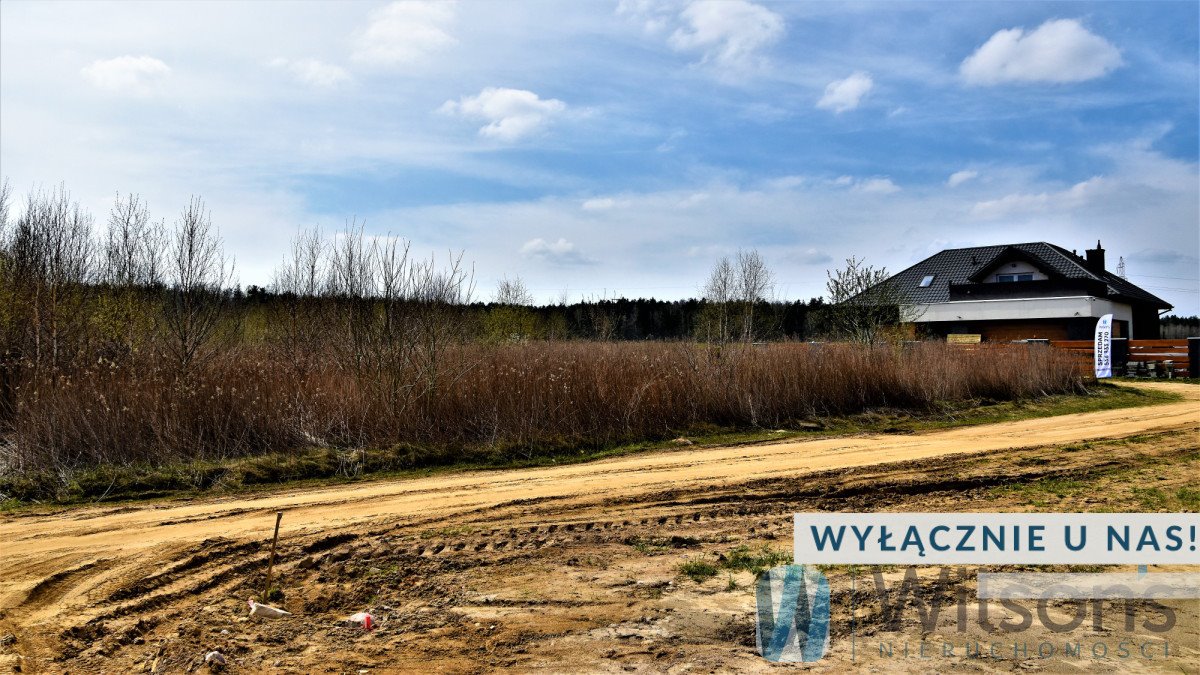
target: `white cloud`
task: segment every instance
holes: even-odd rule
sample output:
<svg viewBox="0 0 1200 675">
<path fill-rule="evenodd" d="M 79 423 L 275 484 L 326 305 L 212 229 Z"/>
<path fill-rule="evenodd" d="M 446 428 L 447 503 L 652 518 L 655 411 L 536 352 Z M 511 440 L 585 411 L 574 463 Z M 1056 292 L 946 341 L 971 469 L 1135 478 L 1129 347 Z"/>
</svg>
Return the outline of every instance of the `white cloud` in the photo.
<svg viewBox="0 0 1200 675">
<path fill-rule="evenodd" d="M 803 185 L 808 181 L 807 177 L 800 175 L 788 175 L 769 180 L 767 184 L 774 189 L 787 190 L 797 188 Z"/>
<path fill-rule="evenodd" d="M 815 107 L 832 110 L 836 113 L 840 113 L 857 108 L 863 98 L 874 86 L 873 80 L 869 74 L 859 71 L 842 80 L 836 80 L 828 84 L 821 99 L 817 103 Z"/>
<path fill-rule="evenodd" d="M 824 264 L 832 261 L 833 257 L 826 252 L 815 248 L 810 247 L 790 252 L 785 255 L 786 259 L 792 262 L 808 265 Z"/>
<path fill-rule="evenodd" d="M 671 6 L 658 0 L 619 0 L 615 10 L 615 14 L 631 17 L 642 22 L 645 31 L 652 34 L 664 31 L 670 23 L 675 10 Z"/>
<path fill-rule="evenodd" d="M 276 58 L 269 63 L 272 67 L 284 69 L 289 73 L 300 83 L 319 88 L 332 88 L 350 81 L 350 74 L 341 67 L 310 58 L 291 61 L 281 58 Z"/>
<path fill-rule="evenodd" d="M 149 93 L 156 82 L 170 74 L 171 70 L 167 64 L 156 58 L 144 55 L 140 56 L 131 56 L 127 55 L 105 60 L 97 60 L 81 69 L 81 74 L 95 87 L 109 91 L 139 94 Z"/>
<path fill-rule="evenodd" d="M 849 188 L 855 191 L 868 194 L 892 194 L 902 191 L 901 187 L 897 185 L 888 177 L 879 177 L 864 179 L 857 179 L 848 175 L 843 175 L 827 183 L 831 186 L 841 188 Z"/>
<path fill-rule="evenodd" d="M 521 247 L 520 252 L 525 257 L 537 259 L 559 265 L 583 265 L 592 263 L 576 247 L 573 243 L 561 238 L 554 242 L 549 242 L 542 238 L 536 238 L 527 242 Z"/>
<path fill-rule="evenodd" d="M 961 170 L 950 175 L 946 183 L 951 188 L 956 187 L 975 178 L 979 175 L 977 171 L 971 170 Z"/>
<path fill-rule="evenodd" d="M 432 53 L 457 43 L 456 39 L 446 31 L 455 18 L 456 7 L 453 2 L 429 0 L 399 0 L 371 12 L 368 25 L 361 35 L 352 56 L 355 61 L 382 66 L 400 66 L 420 61 Z"/>
<path fill-rule="evenodd" d="M 615 205 L 615 200 L 611 198 L 594 198 L 583 201 L 580 207 L 586 210 L 605 210 L 613 208 Z"/>
<path fill-rule="evenodd" d="M 1022 27 L 998 31 L 974 53 L 962 62 L 959 73 L 971 84 L 993 85 L 1005 82 L 1044 82 L 1061 83 L 1085 81 L 1103 76 L 1123 64 L 1119 50 L 1103 38 L 1090 32 L 1074 19 L 1059 19 L 1046 22 L 1028 34 Z"/>
<path fill-rule="evenodd" d="M 760 50 L 778 41 L 785 33 L 785 22 L 781 16 L 762 6 L 743 0 L 697 0 L 688 5 L 679 15 L 683 25 L 670 34 L 668 44 L 677 51 L 697 51 L 703 54 L 702 60 L 724 66 L 737 67 L 751 65 Z"/>
<path fill-rule="evenodd" d="M 622 208 L 628 206 L 628 202 L 624 200 L 619 200 L 609 197 L 601 197 L 584 200 L 581 204 L 582 209 L 588 211 L 605 211 L 617 208 Z"/>
<path fill-rule="evenodd" d="M 978 202 L 971 209 L 972 215 L 980 218 L 993 219 L 1024 215 L 1068 211 L 1088 205 L 1105 191 L 1109 183 L 1104 177 L 1096 176 L 1076 184 L 1065 190 L 1054 192 L 1028 193 L 1013 193 L 997 199 Z"/>
<path fill-rule="evenodd" d="M 475 96 L 463 97 L 458 101 L 446 101 L 439 111 L 488 122 L 479 131 L 480 135 L 506 142 L 516 141 L 537 131 L 567 109 L 566 104 L 556 99 L 541 99 L 533 91 L 487 87 Z"/>
<path fill-rule="evenodd" d="M 863 180 L 854 188 L 861 192 L 871 194 L 894 194 L 902 189 L 887 177 Z"/>
</svg>

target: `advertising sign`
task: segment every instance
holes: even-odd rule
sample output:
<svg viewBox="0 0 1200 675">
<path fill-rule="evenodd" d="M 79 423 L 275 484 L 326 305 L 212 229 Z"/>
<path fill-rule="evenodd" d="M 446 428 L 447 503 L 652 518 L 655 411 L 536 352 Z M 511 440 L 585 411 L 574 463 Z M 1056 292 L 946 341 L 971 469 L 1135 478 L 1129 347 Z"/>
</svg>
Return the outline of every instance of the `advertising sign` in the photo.
<svg viewBox="0 0 1200 675">
<path fill-rule="evenodd" d="M 1112 378 L 1112 314 L 1106 314 L 1100 318 L 1095 329 L 1094 348 L 1094 365 L 1096 378 Z"/>
</svg>

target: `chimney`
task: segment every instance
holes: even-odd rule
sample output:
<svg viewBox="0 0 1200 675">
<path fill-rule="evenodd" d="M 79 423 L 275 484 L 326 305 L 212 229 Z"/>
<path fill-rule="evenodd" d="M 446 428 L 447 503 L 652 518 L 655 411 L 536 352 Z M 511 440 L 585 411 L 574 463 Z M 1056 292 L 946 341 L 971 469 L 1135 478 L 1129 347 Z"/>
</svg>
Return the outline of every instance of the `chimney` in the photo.
<svg viewBox="0 0 1200 675">
<path fill-rule="evenodd" d="M 1105 271 L 1105 251 L 1102 247 L 1099 239 L 1095 249 L 1089 249 L 1085 251 L 1086 255 L 1086 267 L 1092 272 L 1097 275 L 1102 276 Z"/>
</svg>

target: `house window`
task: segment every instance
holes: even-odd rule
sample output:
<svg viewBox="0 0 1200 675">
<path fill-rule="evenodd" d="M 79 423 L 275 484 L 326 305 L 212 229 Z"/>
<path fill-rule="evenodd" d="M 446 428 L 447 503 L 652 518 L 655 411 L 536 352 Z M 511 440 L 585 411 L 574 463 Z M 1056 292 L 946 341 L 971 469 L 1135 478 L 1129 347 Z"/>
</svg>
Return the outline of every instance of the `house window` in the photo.
<svg viewBox="0 0 1200 675">
<path fill-rule="evenodd" d="M 1022 274 L 1000 274 L 996 277 L 998 282 L 1008 282 L 1031 281 L 1033 280 L 1033 274 L 1029 273 L 1024 273 Z"/>
<path fill-rule="evenodd" d="M 919 287 L 925 288 L 931 285 L 936 275 L 925 275 L 919 283 Z"/>
</svg>

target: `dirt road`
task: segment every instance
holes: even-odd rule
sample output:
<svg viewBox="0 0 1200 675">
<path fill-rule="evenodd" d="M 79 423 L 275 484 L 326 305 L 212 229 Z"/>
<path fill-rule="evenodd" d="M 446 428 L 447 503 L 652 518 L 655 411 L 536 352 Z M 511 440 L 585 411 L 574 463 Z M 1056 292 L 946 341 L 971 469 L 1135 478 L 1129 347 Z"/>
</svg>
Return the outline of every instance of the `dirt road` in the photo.
<svg viewBox="0 0 1200 675">
<path fill-rule="evenodd" d="M 165 671 L 196 666 L 195 656 L 180 645 L 201 644 L 205 624 L 194 617 L 212 614 L 227 623 L 262 567 L 262 543 L 278 510 L 285 510 L 280 576 L 291 584 L 317 573 L 312 589 L 290 591 L 283 604 L 310 615 L 355 611 L 361 605 L 379 605 L 380 587 L 370 598 L 340 574 L 364 573 L 402 584 L 433 584 L 436 575 L 421 573 L 432 559 L 440 565 L 454 552 L 473 553 L 496 574 L 536 576 L 536 566 L 503 567 L 518 549 L 550 551 L 591 532 L 616 532 L 624 527 L 683 524 L 670 507 L 679 501 L 730 500 L 750 489 L 808 475 L 834 493 L 839 472 L 848 479 L 875 465 L 897 463 L 888 478 L 920 474 L 923 466 L 970 457 L 1012 449 L 1053 446 L 1174 431 L 1193 442 L 1200 423 L 1200 386 L 1146 384 L 1138 386 L 1171 388 L 1187 398 L 1180 403 L 962 428 L 911 435 L 869 435 L 719 448 L 687 448 L 562 467 L 448 474 L 428 478 L 281 491 L 259 496 L 204 499 L 131 506 L 82 508 L 61 513 L 11 515 L 0 518 L 0 634 L 13 633 L 16 646 L 0 647 L 0 664 L 22 662 L 27 670 L 63 670 L 70 662 L 105 663 Z M 351 660 L 370 667 L 424 667 L 433 635 L 447 626 L 434 626 L 419 651 L 372 658 L 374 646 L 357 644 L 362 635 L 321 633 L 342 647 L 315 647 L 316 653 L 279 647 L 277 662 L 245 652 L 258 667 L 310 669 L 319 664 L 331 672 L 349 669 Z M 408 640 L 431 596 L 463 597 L 461 588 L 429 588 L 389 611 L 406 616 Z M 513 599 L 489 610 L 486 621 L 528 623 L 531 608 Z M 625 613 L 593 611 L 594 616 L 574 618 L 577 627 L 618 623 Z M 450 670 L 480 669 L 479 660 L 442 656 L 438 664 Z M 165 630 L 162 623 L 189 616 L 197 635 Z M 354 563 L 397 552 L 409 557 L 366 567 Z M 355 657 L 340 665 L 326 658 L 344 646 Z M 785 515 L 759 531 L 775 533 Z M 695 513 L 689 524 L 720 517 Z"/>
</svg>

